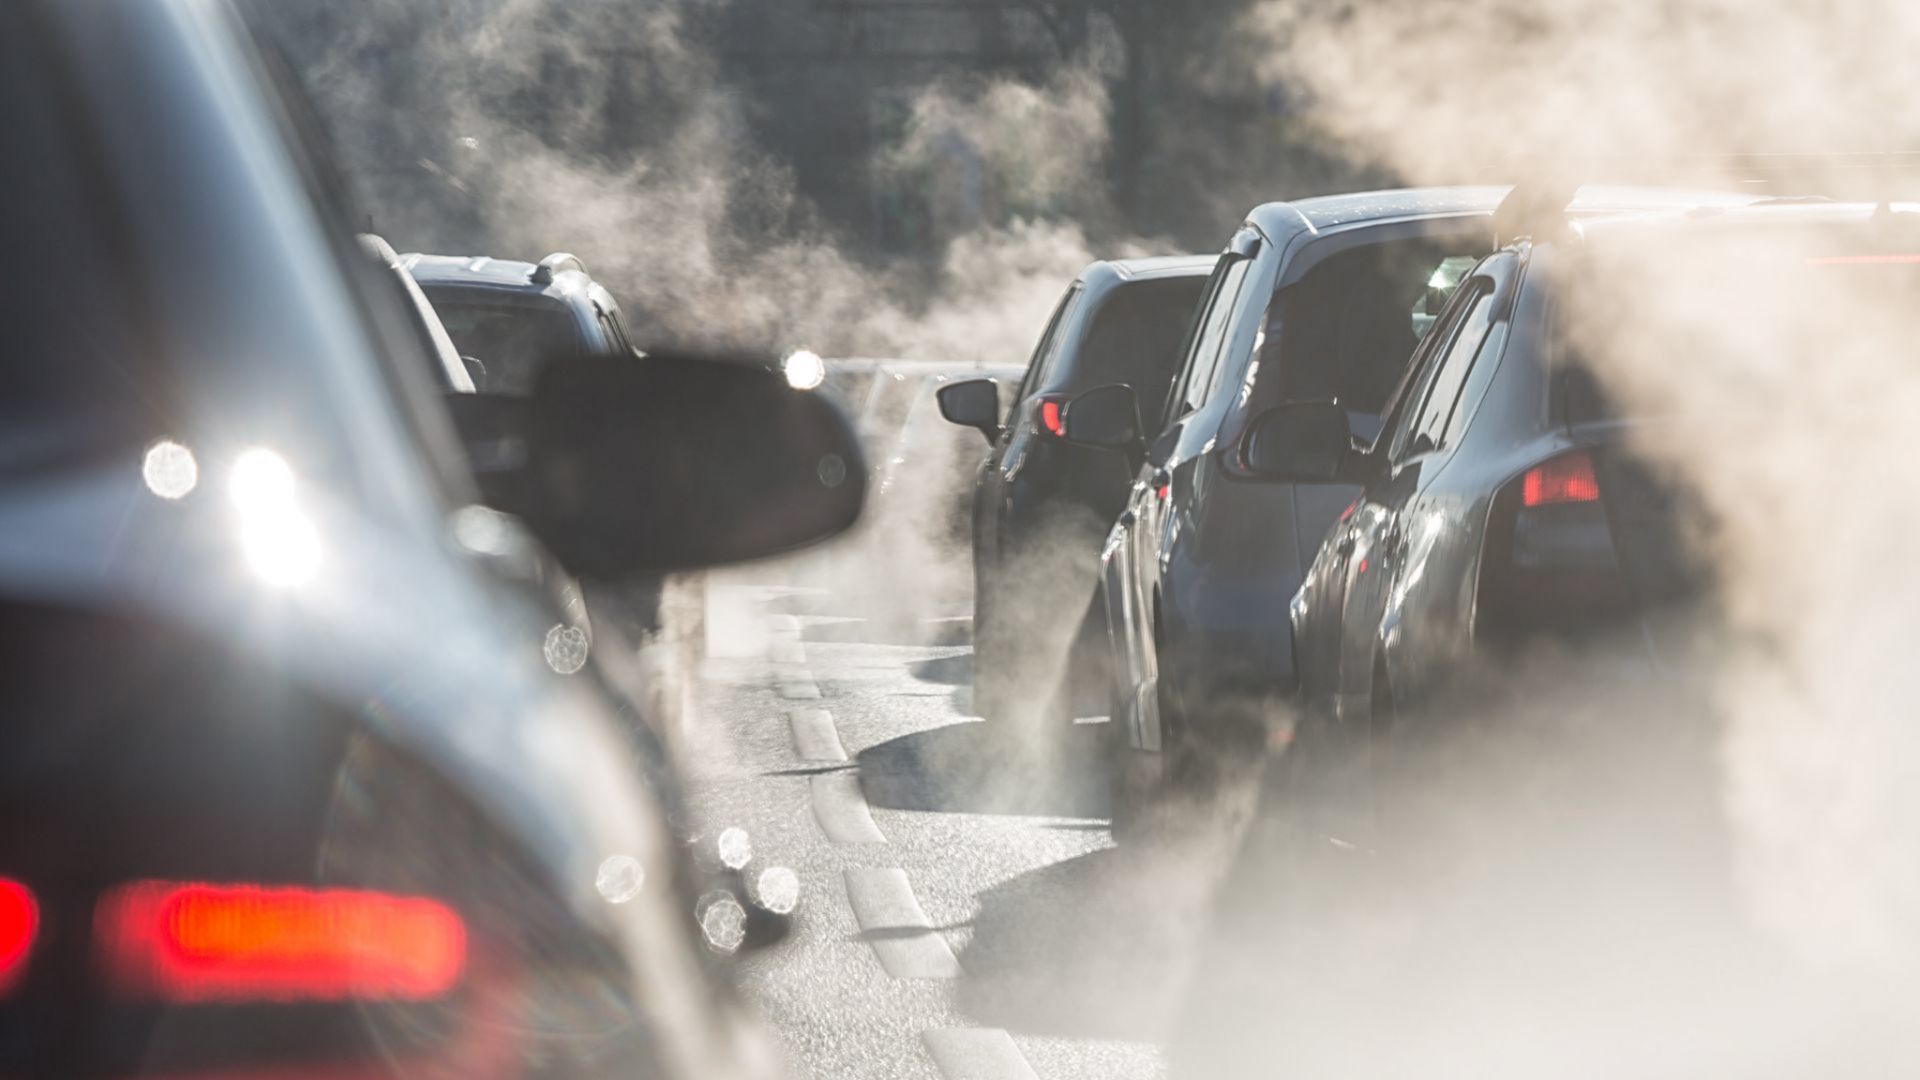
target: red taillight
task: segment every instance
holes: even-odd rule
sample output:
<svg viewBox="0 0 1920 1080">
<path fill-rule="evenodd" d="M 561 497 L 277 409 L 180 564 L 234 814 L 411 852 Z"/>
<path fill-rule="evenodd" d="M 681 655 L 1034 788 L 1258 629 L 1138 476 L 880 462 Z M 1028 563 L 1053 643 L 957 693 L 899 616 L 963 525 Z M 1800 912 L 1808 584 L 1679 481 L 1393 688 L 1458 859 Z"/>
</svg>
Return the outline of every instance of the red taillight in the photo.
<svg viewBox="0 0 1920 1080">
<path fill-rule="evenodd" d="M 1057 437 L 1064 437 L 1063 406 L 1058 399 L 1044 398 L 1040 400 L 1039 414 L 1042 425 L 1048 432 Z"/>
<path fill-rule="evenodd" d="M 32 893 L 26 886 L 15 880 L 0 878 L 0 994 L 10 990 L 24 971 L 30 951 L 37 935 L 39 920 L 38 906 Z"/>
<path fill-rule="evenodd" d="M 105 971 L 121 993 L 180 1001 L 393 999 L 422 1000 L 446 994 L 458 982 L 467 957 L 464 920 L 448 906 L 430 899 L 351 890 L 141 882 L 120 888 L 103 897 L 96 913 L 96 944 Z"/>
<path fill-rule="evenodd" d="M 1574 452 L 1537 466 L 1525 474 L 1522 483 L 1522 505 L 1529 508 L 1557 504 L 1594 502 L 1600 499 L 1599 486 L 1590 457 L 1585 452 Z"/>
</svg>

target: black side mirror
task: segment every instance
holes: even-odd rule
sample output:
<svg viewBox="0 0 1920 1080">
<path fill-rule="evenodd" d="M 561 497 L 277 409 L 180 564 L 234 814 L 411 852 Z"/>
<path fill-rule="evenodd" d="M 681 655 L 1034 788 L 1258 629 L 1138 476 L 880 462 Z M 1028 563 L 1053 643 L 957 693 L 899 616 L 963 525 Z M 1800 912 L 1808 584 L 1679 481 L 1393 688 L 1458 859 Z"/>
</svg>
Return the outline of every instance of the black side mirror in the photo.
<svg viewBox="0 0 1920 1080">
<path fill-rule="evenodd" d="M 792 388 L 775 366 L 654 351 L 639 363 L 630 357 L 567 356 L 546 364 L 531 396 L 515 408 L 488 394 L 463 395 L 454 415 L 470 448 L 479 442 L 501 448 L 490 475 L 481 470 L 482 489 L 494 506 L 521 517 L 572 572 L 591 577 L 612 577 L 726 564 L 783 553 L 836 534 L 854 523 L 863 504 L 866 472 L 854 434 L 837 410 L 819 395 Z"/>
<path fill-rule="evenodd" d="M 939 388 L 936 395 L 941 415 L 949 422 L 981 431 L 991 444 L 1000 434 L 1000 404 L 997 384 L 993 379 L 977 378 L 947 384 Z"/>
<path fill-rule="evenodd" d="M 1302 482 L 1336 482 L 1345 474 L 1353 448 L 1346 411 L 1331 401 L 1289 403 L 1265 411 L 1252 422 L 1242 443 L 1241 456 L 1249 471 L 1265 480 Z"/>
<path fill-rule="evenodd" d="M 1086 446 L 1110 449 L 1133 449 L 1141 442 L 1142 433 L 1136 396 L 1131 387 L 1124 384 L 1112 384 L 1088 390 L 1066 403 L 1062 419 L 1063 435 L 1068 441 Z"/>
</svg>

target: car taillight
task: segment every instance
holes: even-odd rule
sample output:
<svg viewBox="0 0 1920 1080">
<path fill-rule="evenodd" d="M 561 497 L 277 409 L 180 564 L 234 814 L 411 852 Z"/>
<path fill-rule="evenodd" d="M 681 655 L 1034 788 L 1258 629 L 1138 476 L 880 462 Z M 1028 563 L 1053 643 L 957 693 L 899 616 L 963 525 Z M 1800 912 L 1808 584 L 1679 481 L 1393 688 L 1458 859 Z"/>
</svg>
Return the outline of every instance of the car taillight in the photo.
<svg viewBox="0 0 1920 1080">
<path fill-rule="evenodd" d="M 1038 404 L 1038 415 L 1041 426 L 1054 437 L 1064 437 L 1064 402 L 1060 399 L 1052 397 L 1040 397 Z"/>
<path fill-rule="evenodd" d="M 1567 503 L 1597 503 L 1601 496 L 1591 457 L 1586 452 L 1576 451 L 1542 464 L 1528 471 L 1522 478 L 1522 506 L 1528 508 Z"/>
<path fill-rule="evenodd" d="M 1633 603 L 1633 591 L 1624 579 L 1595 460 L 1587 450 L 1574 450 L 1533 466 L 1497 494 L 1489 523 L 1476 621 L 1481 636 L 1495 640 L 1521 638 L 1537 633 L 1578 634 L 1612 625 Z"/>
<path fill-rule="evenodd" d="M 38 906 L 33 894 L 25 885 L 12 879 L 0 878 L 0 994 L 9 991 L 22 975 L 38 932 L 39 922 Z"/>
<path fill-rule="evenodd" d="M 466 962 L 467 938 L 464 921 L 451 907 L 431 899 L 343 889 L 311 889 L 240 884 L 137 882 L 105 894 L 95 913 L 95 943 L 102 969 L 117 992 L 180 1002 L 379 999 L 422 1000 L 443 996 L 457 985 Z"/>
</svg>

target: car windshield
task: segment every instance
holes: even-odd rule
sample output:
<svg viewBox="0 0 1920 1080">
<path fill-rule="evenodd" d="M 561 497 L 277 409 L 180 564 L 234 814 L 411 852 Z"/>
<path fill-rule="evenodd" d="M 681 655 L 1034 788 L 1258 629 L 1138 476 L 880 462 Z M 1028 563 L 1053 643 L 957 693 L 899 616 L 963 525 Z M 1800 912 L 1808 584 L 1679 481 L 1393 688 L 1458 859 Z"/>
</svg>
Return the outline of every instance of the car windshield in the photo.
<svg viewBox="0 0 1920 1080">
<path fill-rule="evenodd" d="M 486 302 L 473 300 L 465 293 L 428 287 L 426 291 L 461 356 L 477 359 L 484 369 L 484 388 L 487 392 L 519 396 L 530 392 L 544 363 L 551 358 L 577 352 L 579 336 L 568 309 L 556 302 Z"/>
</svg>

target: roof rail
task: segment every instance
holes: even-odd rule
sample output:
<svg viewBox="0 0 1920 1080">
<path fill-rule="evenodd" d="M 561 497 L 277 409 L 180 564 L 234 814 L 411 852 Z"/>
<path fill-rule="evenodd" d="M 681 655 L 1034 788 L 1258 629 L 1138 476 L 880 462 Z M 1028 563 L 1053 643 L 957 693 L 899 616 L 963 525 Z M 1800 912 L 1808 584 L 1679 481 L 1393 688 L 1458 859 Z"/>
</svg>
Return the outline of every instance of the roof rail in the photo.
<svg viewBox="0 0 1920 1080">
<path fill-rule="evenodd" d="M 570 253 L 556 252 L 542 259 L 531 274 L 531 281 L 537 284 L 550 284 L 557 274 L 568 271 L 578 271 L 585 274 L 585 266 L 578 257 Z"/>
<path fill-rule="evenodd" d="M 1667 158 L 1587 158 L 1559 164 L 1527 164 L 1524 155 L 1508 159 L 1507 169 L 1532 175 L 1518 182 L 1493 215 L 1498 245 L 1560 227 L 1579 188 L 1588 183 L 1641 184 L 1668 186 L 1720 186 L 1773 201 L 1806 200 L 1822 197 L 1886 203 L 1892 196 L 1889 180 L 1899 175 L 1920 178 L 1920 151 L 1858 153 L 1766 153 L 1682 156 Z"/>
</svg>

